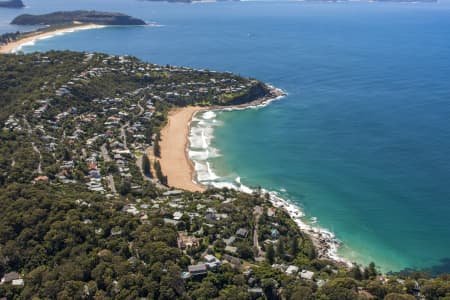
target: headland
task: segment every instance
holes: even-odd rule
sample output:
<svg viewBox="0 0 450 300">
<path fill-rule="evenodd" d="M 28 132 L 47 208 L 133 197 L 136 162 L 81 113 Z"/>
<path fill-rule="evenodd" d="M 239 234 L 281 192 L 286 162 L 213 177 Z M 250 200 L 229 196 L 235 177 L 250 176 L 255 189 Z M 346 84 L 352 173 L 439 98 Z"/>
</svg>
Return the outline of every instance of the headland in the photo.
<svg viewBox="0 0 450 300">
<path fill-rule="evenodd" d="M 146 25 L 145 21 L 120 13 L 78 10 L 76 11 L 62 11 L 39 15 L 23 14 L 18 16 L 11 21 L 11 24 L 16 25 L 39 26 L 45 26 L 34 31 L 9 33 L 0 36 L 0 53 L 8 53 L 15 52 L 25 44 L 32 43 L 37 40 L 47 38 L 52 36 L 80 30 L 97 28 L 105 26 L 139 26 Z"/>
</svg>

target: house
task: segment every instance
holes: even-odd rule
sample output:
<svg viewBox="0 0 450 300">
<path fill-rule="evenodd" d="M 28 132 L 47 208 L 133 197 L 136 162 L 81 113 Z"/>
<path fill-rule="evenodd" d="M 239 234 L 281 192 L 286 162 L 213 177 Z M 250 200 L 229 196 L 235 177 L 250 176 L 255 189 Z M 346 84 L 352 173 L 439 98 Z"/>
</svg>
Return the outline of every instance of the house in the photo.
<svg viewBox="0 0 450 300">
<path fill-rule="evenodd" d="M 205 219 L 209 221 L 215 221 L 217 220 L 217 216 L 213 213 L 209 212 L 211 213 L 207 213 L 205 216 Z"/>
<path fill-rule="evenodd" d="M 246 238 L 248 235 L 248 230 L 244 228 L 240 228 L 236 231 L 236 235 L 242 238 Z"/>
<path fill-rule="evenodd" d="M 14 280 L 20 279 L 20 277 L 19 273 L 15 272 L 8 272 L 10 273 L 6 273 L 2 278 L 0 282 L 0 284 L 10 283 Z"/>
<path fill-rule="evenodd" d="M 179 221 L 174 220 L 166 218 L 163 219 L 165 224 L 171 224 L 177 226 L 179 222 Z"/>
<path fill-rule="evenodd" d="M 262 288 L 261 288 L 255 287 L 257 288 L 250 288 L 249 287 L 248 292 L 251 296 L 253 300 L 254 299 L 262 296 L 263 295 L 263 291 Z"/>
<path fill-rule="evenodd" d="M 276 211 L 276 209 L 272 207 L 270 208 L 268 208 L 267 211 L 267 216 L 270 217 L 274 216 Z"/>
<path fill-rule="evenodd" d="M 128 204 L 124 206 L 122 210 L 124 212 L 130 213 L 134 215 L 138 215 L 139 214 L 139 210 L 132 204 Z"/>
<path fill-rule="evenodd" d="M 200 245 L 200 240 L 197 238 L 193 236 L 189 236 L 185 233 L 184 232 L 180 232 L 177 240 L 178 246 L 180 249 L 184 249 L 194 247 L 196 247 Z"/>
<path fill-rule="evenodd" d="M 241 267 L 241 262 L 239 258 L 231 256 L 232 255 L 224 254 L 222 257 L 223 261 L 225 261 L 229 263 L 236 269 L 240 269 Z"/>
<path fill-rule="evenodd" d="M 236 239 L 236 238 L 235 236 L 231 236 L 231 237 L 227 239 L 223 239 L 224 242 L 228 245 L 232 244 Z"/>
<path fill-rule="evenodd" d="M 297 274 L 299 270 L 299 268 L 297 266 L 292 265 L 288 266 L 288 267 L 285 272 L 290 275 Z"/>
<path fill-rule="evenodd" d="M 114 236 L 121 235 L 122 233 L 122 231 L 120 227 L 117 226 L 115 227 L 111 230 L 111 235 Z"/>
<path fill-rule="evenodd" d="M 188 266 L 188 270 L 191 276 L 198 276 L 207 274 L 207 266 L 204 264 L 198 264 L 196 265 L 192 265 Z"/>
<path fill-rule="evenodd" d="M 313 280 L 312 279 L 314 275 L 314 272 L 306 270 L 302 270 L 300 273 L 300 277 L 303 279 L 309 280 Z"/>
<path fill-rule="evenodd" d="M 169 191 L 168 191 L 164 193 L 163 192 L 163 196 L 170 196 L 179 195 L 183 193 L 181 190 L 171 190 Z"/>
<path fill-rule="evenodd" d="M 184 214 L 178 211 L 176 212 L 174 212 L 173 217 L 174 220 L 180 220 L 182 217 L 183 215 Z"/>
<path fill-rule="evenodd" d="M 89 176 L 93 178 L 101 178 L 101 175 L 99 170 L 90 170 L 89 172 Z"/>
<path fill-rule="evenodd" d="M 221 266 L 221 263 L 219 259 L 218 260 L 215 256 L 208 254 L 204 256 L 205 264 L 207 265 L 208 269 L 212 270 L 216 270 L 217 268 Z"/>
<path fill-rule="evenodd" d="M 22 279 L 15 279 L 14 281 L 13 279 L 11 284 L 14 286 L 23 286 L 24 284 L 24 280 Z"/>
<path fill-rule="evenodd" d="M 224 250 L 227 252 L 233 253 L 233 254 L 237 253 L 237 247 L 227 245 Z"/>
</svg>

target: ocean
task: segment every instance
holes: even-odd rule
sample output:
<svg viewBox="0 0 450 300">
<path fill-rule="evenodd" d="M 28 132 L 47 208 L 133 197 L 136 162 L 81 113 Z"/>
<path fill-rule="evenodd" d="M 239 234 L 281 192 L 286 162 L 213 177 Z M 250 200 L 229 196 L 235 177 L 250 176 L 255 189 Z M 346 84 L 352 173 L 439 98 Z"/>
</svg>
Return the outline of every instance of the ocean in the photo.
<svg viewBox="0 0 450 300">
<path fill-rule="evenodd" d="M 431 269 L 436 272 L 450 272 L 450 2 L 443 1 L 436 4 L 348 2 L 329 3 L 287 2 L 227 2 L 192 4 L 154 3 L 130 0 L 84 0 L 71 3 L 53 0 L 27 0 L 28 8 L 22 11 L 0 10 L 0 33 L 17 28 L 6 24 L 18 13 L 37 13 L 66 9 L 94 9 L 123 12 L 159 25 L 146 27 L 114 27 L 76 32 L 43 40 L 23 48 L 25 52 L 58 49 L 81 50 L 133 55 L 150 62 L 229 71 L 262 80 L 286 91 L 289 95 L 262 108 L 199 114 L 192 130 L 194 144 L 199 180 L 251 188 L 260 186 L 298 205 L 305 213 L 305 221 L 333 232 L 344 243 L 338 253 L 347 259 L 364 264 L 374 261 L 382 271 L 398 271 L 406 268 Z M 197 139 L 203 135 L 205 144 Z"/>
</svg>

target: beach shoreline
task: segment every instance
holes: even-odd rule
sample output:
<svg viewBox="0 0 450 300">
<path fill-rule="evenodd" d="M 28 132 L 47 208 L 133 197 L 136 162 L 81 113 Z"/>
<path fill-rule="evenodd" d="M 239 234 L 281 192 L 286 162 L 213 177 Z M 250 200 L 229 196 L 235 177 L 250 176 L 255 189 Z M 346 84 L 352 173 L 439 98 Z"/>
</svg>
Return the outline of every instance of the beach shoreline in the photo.
<svg viewBox="0 0 450 300">
<path fill-rule="evenodd" d="M 17 40 L 12 41 L 2 45 L 0 45 L 0 54 L 14 53 L 20 50 L 24 45 L 29 44 L 35 43 L 37 40 L 49 38 L 54 36 L 77 31 L 91 29 L 102 28 L 106 25 L 86 24 L 73 24 L 73 26 L 69 26 L 64 28 L 58 28 L 51 30 L 46 31 L 42 30 L 33 31 L 28 33 L 24 33 L 22 37 Z"/>
<path fill-rule="evenodd" d="M 161 152 L 161 156 L 160 161 L 162 172 L 168 178 L 168 186 L 182 189 L 193 192 L 204 192 L 208 187 L 196 181 L 194 164 L 189 155 L 189 137 L 191 126 L 191 122 L 197 113 L 202 112 L 220 110 L 234 110 L 245 109 L 264 106 L 275 100 L 286 95 L 282 90 L 269 86 L 269 93 L 262 97 L 248 103 L 226 106 L 210 106 L 206 107 L 196 106 L 191 106 L 172 109 L 169 113 L 167 124 L 161 131 L 161 140 L 160 144 Z"/>
<path fill-rule="evenodd" d="M 318 226 L 308 224 L 303 220 L 305 216 L 304 212 L 296 205 L 279 196 L 276 192 L 270 192 L 266 191 L 270 196 L 270 201 L 274 207 L 284 210 L 297 225 L 303 233 L 309 236 L 313 243 L 317 252 L 317 256 L 322 259 L 328 259 L 333 261 L 339 265 L 345 267 L 352 267 L 353 263 L 338 255 L 338 251 L 342 244 L 342 242 L 336 238 L 334 234 L 331 232 Z"/>
<path fill-rule="evenodd" d="M 348 267 L 353 264 L 337 254 L 340 247 L 341 243 L 333 233 L 318 226 L 311 225 L 304 221 L 305 215 L 301 208 L 287 200 L 280 197 L 278 193 L 265 190 L 262 191 L 270 195 L 270 201 L 274 207 L 284 210 L 304 233 L 308 235 L 312 241 L 316 249 L 318 258 L 329 259 L 343 266 Z M 182 149 L 183 156 L 189 166 L 188 171 L 178 168 L 175 172 L 188 172 L 190 176 L 185 179 L 186 184 L 194 184 L 200 190 L 205 190 L 208 186 L 196 181 L 196 172 L 194 168 L 194 161 L 189 155 L 189 138 L 191 127 L 191 122 L 197 113 L 202 112 L 206 112 L 239 110 L 264 107 L 274 101 L 282 98 L 287 95 L 285 92 L 270 85 L 270 94 L 251 102 L 239 105 L 225 106 L 197 107 L 190 107 L 178 109 L 174 111 L 187 110 L 189 118 L 185 116 L 184 123 L 187 130 L 184 134 L 184 143 Z M 252 189 L 243 185 L 239 182 L 241 186 L 236 189 L 245 192 L 252 192 Z M 179 184 L 173 186 L 170 180 L 171 175 L 164 172 L 165 170 L 163 166 L 163 173 L 169 177 L 169 186 L 179 187 L 182 188 Z M 161 146 L 161 152 L 165 153 L 164 146 Z M 169 123 L 174 114 L 173 112 L 169 118 Z M 168 160 L 166 164 L 172 164 Z"/>
</svg>

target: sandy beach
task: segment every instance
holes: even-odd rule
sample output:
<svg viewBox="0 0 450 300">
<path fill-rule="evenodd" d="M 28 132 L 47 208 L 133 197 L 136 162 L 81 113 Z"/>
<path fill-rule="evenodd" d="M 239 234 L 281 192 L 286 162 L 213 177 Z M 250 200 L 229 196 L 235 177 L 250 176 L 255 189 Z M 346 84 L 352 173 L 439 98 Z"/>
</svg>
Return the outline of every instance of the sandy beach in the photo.
<svg viewBox="0 0 450 300">
<path fill-rule="evenodd" d="M 186 107 L 172 110 L 169 114 L 167 125 L 161 130 L 161 140 L 160 144 L 161 150 L 161 159 L 160 161 L 163 174 L 168 177 L 168 183 L 170 186 L 190 191 L 204 191 L 206 188 L 193 182 L 194 170 L 193 165 L 188 156 L 187 151 L 189 131 L 189 125 L 193 115 L 197 112 L 206 109 L 201 107 Z"/>
<path fill-rule="evenodd" d="M 28 34 L 24 34 L 23 38 L 17 40 L 4 45 L 0 45 L 0 53 L 4 54 L 9 53 L 14 53 L 19 49 L 25 44 L 32 43 L 36 41 L 36 40 L 48 38 L 52 36 L 81 30 L 100 28 L 105 27 L 101 25 L 89 24 L 74 24 L 73 26 L 65 28 L 57 29 L 49 31 L 44 31 L 46 32 L 40 31 L 32 32 Z"/>
<path fill-rule="evenodd" d="M 271 92 L 267 95 L 252 102 L 239 105 L 225 106 L 196 107 L 192 106 L 174 109 L 169 113 L 167 125 L 161 131 L 161 140 L 160 144 L 161 150 L 161 157 L 160 162 L 163 174 L 168 177 L 168 185 L 172 187 L 178 188 L 190 191 L 202 191 L 207 190 L 205 186 L 194 182 L 195 171 L 193 163 L 190 159 L 187 151 L 189 140 L 190 121 L 196 112 L 208 110 L 235 109 L 245 109 L 251 107 L 255 107 L 263 105 L 267 105 L 271 101 L 279 98 L 285 95 L 283 91 L 270 86 Z"/>
<path fill-rule="evenodd" d="M 187 151 L 189 140 L 190 123 L 194 114 L 200 111 L 210 110 L 245 109 L 262 105 L 267 105 L 270 101 L 281 98 L 286 94 L 283 91 L 273 88 L 271 95 L 246 104 L 234 106 L 224 107 L 213 106 L 211 107 L 192 107 L 178 108 L 174 109 L 169 113 L 167 125 L 161 131 L 161 140 L 160 144 L 162 157 L 160 161 L 163 173 L 168 177 L 168 185 L 172 187 L 178 188 L 190 191 L 203 191 L 207 188 L 193 181 L 195 173 L 193 164 L 188 155 Z M 282 209 L 287 212 L 296 223 L 302 231 L 308 234 L 316 247 L 319 257 L 333 260 L 343 266 L 351 266 L 351 263 L 347 261 L 338 255 L 338 250 L 340 246 L 340 242 L 330 231 L 308 224 L 303 220 L 304 214 L 299 207 L 283 199 L 273 192 L 265 191 L 269 193 L 271 203 L 276 207 Z M 149 153 L 152 160 L 155 159 L 151 153 Z"/>
</svg>

